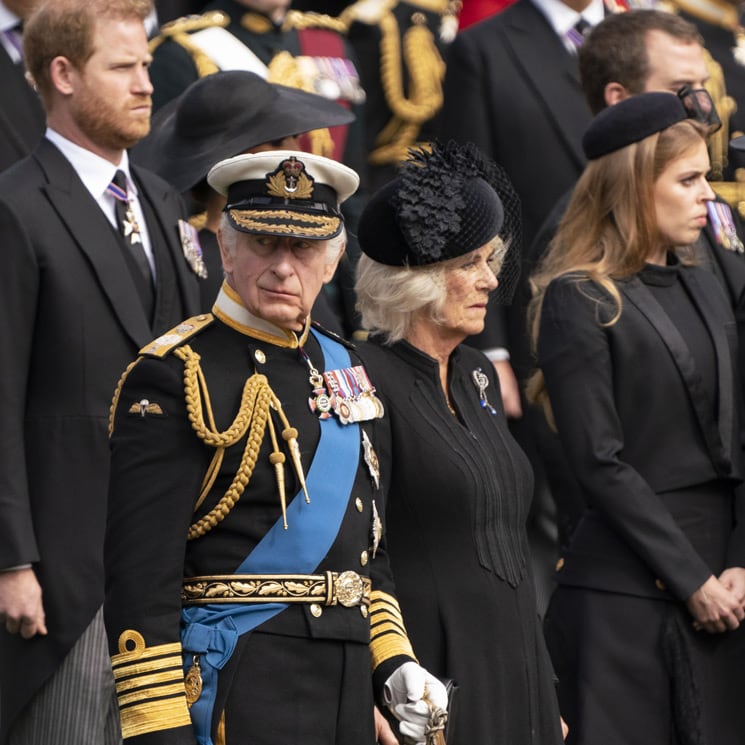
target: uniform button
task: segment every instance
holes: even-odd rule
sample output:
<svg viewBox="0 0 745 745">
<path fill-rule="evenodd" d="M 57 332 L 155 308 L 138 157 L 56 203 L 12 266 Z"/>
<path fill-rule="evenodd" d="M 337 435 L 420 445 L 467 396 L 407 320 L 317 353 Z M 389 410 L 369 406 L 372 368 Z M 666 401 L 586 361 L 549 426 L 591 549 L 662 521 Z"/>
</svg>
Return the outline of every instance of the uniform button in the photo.
<svg viewBox="0 0 745 745">
<path fill-rule="evenodd" d="M 315 603 L 310 605 L 310 611 L 312 615 L 316 618 L 318 618 L 322 615 L 323 611 L 322 607 L 318 604 Z"/>
<path fill-rule="evenodd" d="M 360 558 L 360 562 L 362 566 L 366 566 L 367 565 L 369 560 L 369 556 L 368 551 L 367 552 L 366 550 L 361 553 Z"/>
<path fill-rule="evenodd" d="M 664 591 L 667 589 L 665 584 L 659 579 L 655 579 L 655 585 L 660 591 Z"/>
<path fill-rule="evenodd" d="M 264 352 L 260 349 L 256 349 L 254 353 L 254 357 L 257 362 L 263 365 L 266 361 L 266 356 Z"/>
<path fill-rule="evenodd" d="M 557 562 L 555 567 L 556 571 L 560 571 L 563 567 L 565 562 L 564 558 L 562 556 Z"/>
<path fill-rule="evenodd" d="M 367 606 L 362 605 L 361 607 L 360 605 L 360 612 L 363 618 L 367 618 L 368 614 L 368 610 Z"/>
<path fill-rule="evenodd" d="M 355 506 L 357 510 L 357 511 L 361 513 L 363 511 L 364 507 L 362 500 L 359 497 L 355 499 Z"/>
</svg>

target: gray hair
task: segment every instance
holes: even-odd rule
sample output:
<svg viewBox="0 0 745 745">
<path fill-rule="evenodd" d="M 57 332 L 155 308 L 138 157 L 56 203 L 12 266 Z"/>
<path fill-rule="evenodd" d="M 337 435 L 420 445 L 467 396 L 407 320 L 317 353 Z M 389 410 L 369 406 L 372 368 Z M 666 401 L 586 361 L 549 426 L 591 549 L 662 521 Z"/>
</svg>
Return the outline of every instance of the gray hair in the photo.
<svg viewBox="0 0 745 745">
<path fill-rule="evenodd" d="M 390 344 L 405 338 L 409 333 L 415 316 L 423 313 L 428 314 L 429 319 L 438 324 L 443 323 L 443 312 L 447 298 L 445 275 L 449 268 L 462 257 L 423 266 L 392 266 L 379 263 L 362 253 L 357 266 L 355 290 L 357 298 L 356 309 L 361 313 L 363 329 L 381 336 L 384 344 Z M 495 252 L 494 261 L 496 275 L 508 248 L 498 235 L 489 244 Z"/>
<path fill-rule="evenodd" d="M 446 299 L 446 288 L 444 278 L 446 267 L 442 262 L 421 267 L 383 265 L 363 254 L 358 261 L 356 281 L 357 309 L 362 315 L 362 328 L 382 336 L 384 343 L 390 344 L 405 338 L 411 327 L 415 315 L 423 311 L 428 312 L 433 320 L 439 319 Z"/>
</svg>

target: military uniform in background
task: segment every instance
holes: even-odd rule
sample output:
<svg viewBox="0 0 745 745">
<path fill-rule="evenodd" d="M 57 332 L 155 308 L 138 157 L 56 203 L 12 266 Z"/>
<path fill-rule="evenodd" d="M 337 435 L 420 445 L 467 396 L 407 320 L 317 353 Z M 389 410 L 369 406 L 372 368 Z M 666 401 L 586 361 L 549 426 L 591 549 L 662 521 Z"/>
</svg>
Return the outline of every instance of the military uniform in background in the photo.
<svg viewBox="0 0 745 745">
<path fill-rule="evenodd" d="M 354 306 L 354 274 L 359 251 L 356 241 L 356 225 L 365 201 L 367 187 L 364 124 L 364 91 L 361 86 L 352 50 L 345 37 L 345 25 L 329 16 L 290 10 L 281 24 L 276 24 L 266 16 L 234 0 L 216 0 L 206 5 L 204 15 L 182 18 L 164 26 L 160 35 L 151 42 L 153 57 L 150 73 L 154 88 L 153 99 L 155 110 L 178 95 L 197 79 L 223 69 L 243 69 L 255 72 L 272 82 L 317 93 L 350 108 L 356 117 L 352 124 L 309 133 L 300 142 L 304 150 L 335 159 L 351 167 L 361 176 L 361 187 L 357 194 L 345 203 L 343 210 L 349 233 L 346 255 L 340 263 L 336 278 L 326 288 L 327 297 L 339 316 L 346 334 L 351 336 L 360 325 Z"/>
<path fill-rule="evenodd" d="M 457 32 L 459 2 L 455 0 L 411 0 L 405 3 L 394 0 L 361 0 L 347 7 L 340 19 L 348 26 L 349 41 L 353 45 L 359 65 L 362 84 L 367 94 L 366 112 L 367 154 L 371 190 L 377 189 L 394 176 L 396 165 L 406 157 L 408 149 L 418 142 L 433 139 L 432 123 L 443 103 L 442 82 L 444 77 L 447 48 Z"/>
<path fill-rule="evenodd" d="M 710 148 L 713 188 L 735 207 L 742 201 L 741 215 L 745 216 L 745 182 L 741 187 L 727 186 L 720 187 L 717 182 L 745 181 L 745 172 L 739 175 L 736 170 L 745 167 L 745 154 L 728 147 L 729 139 L 745 135 L 745 28 L 742 23 L 742 13 L 738 3 L 719 0 L 669 0 L 664 5 L 696 26 L 712 59 L 709 63 L 710 79 L 707 85 L 723 123 L 722 130 L 710 139 Z"/>
<path fill-rule="evenodd" d="M 179 19 L 162 27 L 161 34 L 150 43 L 154 58 L 149 72 L 154 88 L 153 101 L 155 110 L 184 91 L 194 80 L 222 69 L 244 69 L 255 72 L 271 82 L 302 89 L 322 95 L 352 109 L 358 119 L 353 125 L 334 128 L 330 132 L 333 142 L 312 141 L 308 150 L 342 162 L 360 172 L 364 172 L 364 158 L 360 156 L 362 143 L 360 107 L 364 99 L 351 49 L 344 37 L 344 24 L 328 16 L 289 10 L 281 24 L 276 24 L 268 17 L 234 0 L 217 0 L 207 5 L 203 14 Z"/>
<path fill-rule="evenodd" d="M 360 363 L 351 347 L 316 327 L 295 335 L 251 315 L 226 283 L 211 314 L 194 317 L 143 349 L 118 390 L 112 415 L 113 472 L 106 556 L 108 588 L 105 612 L 125 738 L 150 743 L 193 743 L 191 720 L 200 743 L 242 743 L 250 731 L 250 743 L 331 742 L 368 745 L 372 729 L 373 695 L 371 661 L 381 684 L 396 667 L 413 656 L 394 595 L 380 528 L 383 509 L 378 480 L 376 419 L 342 424 L 335 414 L 324 419 L 318 383 L 309 383 L 310 369 L 348 371 Z M 366 405 L 382 415 L 372 394 Z"/>
</svg>

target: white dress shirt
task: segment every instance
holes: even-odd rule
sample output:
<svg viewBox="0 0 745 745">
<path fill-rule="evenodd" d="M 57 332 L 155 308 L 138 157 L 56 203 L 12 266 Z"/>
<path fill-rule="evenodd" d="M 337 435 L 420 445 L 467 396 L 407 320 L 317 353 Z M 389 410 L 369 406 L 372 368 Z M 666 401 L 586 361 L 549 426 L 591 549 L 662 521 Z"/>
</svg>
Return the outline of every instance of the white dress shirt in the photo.
<svg viewBox="0 0 745 745">
<path fill-rule="evenodd" d="M 127 187 L 130 203 L 135 215 L 140 234 L 142 238 L 142 244 L 154 278 L 155 276 L 155 262 L 144 214 L 139 201 L 137 187 L 132 179 L 129 168 L 128 155 L 125 150 L 120 163 L 117 167 L 109 161 L 67 139 L 51 128 L 47 128 L 45 137 L 56 146 L 70 162 L 85 186 L 102 210 L 113 227 L 118 230 L 115 208 L 116 199 L 107 189 L 117 170 L 122 170 L 127 178 Z"/>
</svg>

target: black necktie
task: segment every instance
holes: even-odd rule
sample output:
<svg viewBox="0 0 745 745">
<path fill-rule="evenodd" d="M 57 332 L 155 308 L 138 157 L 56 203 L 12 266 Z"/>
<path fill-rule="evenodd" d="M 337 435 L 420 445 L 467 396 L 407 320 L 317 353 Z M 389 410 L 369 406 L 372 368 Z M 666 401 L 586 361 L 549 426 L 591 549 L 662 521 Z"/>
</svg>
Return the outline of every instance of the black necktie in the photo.
<svg viewBox="0 0 745 745">
<path fill-rule="evenodd" d="M 153 281 L 150 265 L 143 245 L 141 232 L 132 207 L 128 192 L 125 173 L 118 169 L 107 190 L 114 197 L 116 219 L 118 230 L 124 244 L 125 258 L 131 270 L 147 312 L 151 314 L 154 300 Z"/>
<path fill-rule="evenodd" d="M 566 34 L 566 36 L 573 46 L 576 52 L 582 46 L 585 35 L 591 26 L 584 18 L 581 17 L 576 23 Z"/>
</svg>

